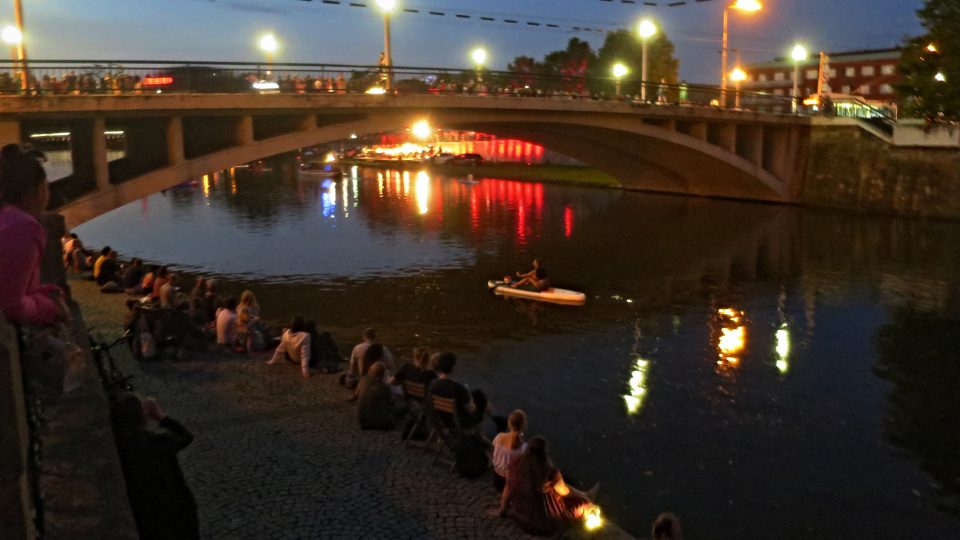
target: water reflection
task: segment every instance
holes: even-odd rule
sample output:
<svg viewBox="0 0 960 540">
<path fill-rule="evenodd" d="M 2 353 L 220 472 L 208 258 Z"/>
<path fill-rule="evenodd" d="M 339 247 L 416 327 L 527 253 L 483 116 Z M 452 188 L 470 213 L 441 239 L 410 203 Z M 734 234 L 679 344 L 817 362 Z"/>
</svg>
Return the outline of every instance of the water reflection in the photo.
<svg viewBox="0 0 960 540">
<path fill-rule="evenodd" d="M 790 334 L 785 322 L 775 333 L 775 350 L 777 357 L 776 362 L 776 366 L 780 373 L 784 374 L 788 371 L 789 367 L 790 341 Z"/>
<path fill-rule="evenodd" d="M 718 352 L 718 358 L 717 363 L 719 367 L 735 366 L 739 364 L 743 352 L 746 346 L 746 327 L 743 323 L 745 318 L 744 313 L 733 308 L 722 308 L 717 310 L 716 322 L 719 330 L 717 337 L 716 347 Z"/>
<path fill-rule="evenodd" d="M 887 436 L 895 445 L 908 451 L 936 481 L 936 487 L 942 499 L 940 504 L 955 514 L 960 515 L 960 406 L 960 318 L 943 316 L 934 312 L 904 309 L 896 311 L 890 323 L 883 326 L 877 331 L 877 347 L 879 355 L 875 370 L 878 375 L 892 382 L 885 428 Z"/>
</svg>

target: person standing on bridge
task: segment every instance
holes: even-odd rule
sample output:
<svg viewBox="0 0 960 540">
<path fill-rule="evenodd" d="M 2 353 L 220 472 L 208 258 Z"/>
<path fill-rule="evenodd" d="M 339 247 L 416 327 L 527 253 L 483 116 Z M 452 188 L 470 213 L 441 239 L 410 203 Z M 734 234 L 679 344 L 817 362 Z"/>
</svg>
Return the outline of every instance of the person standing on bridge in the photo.
<svg viewBox="0 0 960 540">
<path fill-rule="evenodd" d="M 36 159 L 21 152 L 19 148 L 4 147 L 0 161 L 0 255 L 0 311 L 10 321 L 26 324 L 50 324 L 69 319 L 62 290 L 54 285 L 40 284 L 40 264 L 45 251 L 47 238 L 45 230 L 38 220 L 48 203 L 49 194 L 45 171 Z"/>
</svg>

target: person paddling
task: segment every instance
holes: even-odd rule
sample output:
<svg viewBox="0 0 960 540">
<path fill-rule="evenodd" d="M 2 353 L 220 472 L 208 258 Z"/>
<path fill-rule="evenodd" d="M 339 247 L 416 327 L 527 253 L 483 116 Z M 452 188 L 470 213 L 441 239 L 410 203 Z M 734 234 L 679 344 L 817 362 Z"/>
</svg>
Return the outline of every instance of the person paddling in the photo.
<svg viewBox="0 0 960 540">
<path fill-rule="evenodd" d="M 519 288 L 525 286 L 535 291 L 540 292 L 547 290 L 550 287 L 548 274 L 542 265 L 542 261 L 539 257 L 533 260 L 533 268 L 531 271 L 524 273 L 517 272 L 517 276 L 520 280 L 509 285 L 514 288 Z"/>
</svg>

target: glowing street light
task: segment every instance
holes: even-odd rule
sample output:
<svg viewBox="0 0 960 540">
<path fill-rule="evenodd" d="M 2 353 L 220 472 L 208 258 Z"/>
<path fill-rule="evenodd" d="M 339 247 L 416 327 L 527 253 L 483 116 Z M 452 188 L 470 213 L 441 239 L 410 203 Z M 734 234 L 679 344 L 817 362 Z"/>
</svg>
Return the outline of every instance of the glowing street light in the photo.
<svg viewBox="0 0 960 540">
<path fill-rule="evenodd" d="M 266 75 L 269 77 L 271 73 L 271 66 L 273 59 L 273 54 L 278 50 L 279 45 L 275 37 L 271 32 L 262 36 L 259 41 L 259 48 L 265 53 L 267 64 Z"/>
<path fill-rule="evenodd" d="M 658 31 L 656 24 L 649 19 L 644 19 L 639 22 L 637 30 L 642 42 L 641 77 L 641 100 L 646 102 L 648 71 L 648 44 L 649 38 L 653 37 Z"/>
<path fill-rule="evenodd" d="M 731 9 L 746 13 L 754 13 L 760 11 L 763 7 L 761 3 L 757 0 L 736 0 L 735 2 L 726 6 L 723 11 L 723 27 L 722 38 L 721 61 L 721 105 L 726 107 L 727 70 L 728 48 L 729 34 L 728 30 L 729 26 L 729 12 Z"/>
<path fill-rule="evenodd" d="M 420 120 L 411 125 L 411 133 L 417 138 L 423 140 L 427 139 L 432 133 L 432 129 L 429 124 L 426 120 Z"/>
<path fill-rule="evenodd" d="M 736 67 L 730 74 L 730 79 L 735 82 L 736 88 L 735 108 L 740 110 L 741 102 L 741 83 L 748 79 L 747 73 L 739 67 Z"/>
<path fill-rule="evenodd" d="M 487 60 L 488 56 L 487 51 L 481 47 L 479 47 L 472 50 L 471 57 L 475 65 L 477 74 L 477 82 L 479 85 L 482 81 L 482 69 Z"/>
<path fill-rule="evenodd" d="M 802 44 L 796 44 L 791 51 L 791 57 L 794 62 L 793 87 L 792 96 L 792 110 L 795 114 L 798 111 L 800 98 L 799 89 L 800 65 L 808 59 L 809 55 L 808 51 Z"/>
<path fill-rule="evenodd" d="M 14 26 L 9 26 L 3 29 L 2 39 L 16 49 L 16 58 L 20 64 L 21 78 L 21 89 L 24 95 L 28 95 L 30 88 L 30 81 L 28 69 L 27 56 L 23 37 L 24 21 L 22 4 L 21 0 L 14 0 Z"/>
<path fill-rule="evenodd" d="M 937 72 L 934 77 L 935 80 L 942 83 L 947 81 L 945 74 L 942 72 Z"/>
<path fill-rule="evenodd" d="M 929 52 L 934 53 L 939 53 L 938 49 L 934 43 L 929 43 L 926 47 L 925 49 Z"/>
<path fill-rule="evenodd" d="M 615 95 L 620 98 L 621 92 L 621 80 L 628 72 L 628 68 L 624 64 L 620 63 L 616 63 L 612 68 L 612 72 L 615 79 Z"/>
<path fill-rule="evenodd" d="M 384 82 L 386 90 L 392 89 L 392 69 L 393 65 L 391 48 L 390 19 L 390 14 L 397 8 L 397 0 L 376 0 L 376 3 L 383 13 L 384 17 L 384 55 L 382 64 L 386 71 Z"/>
<path fill-rule="evenodd" d="M 2 38 L 3 42 L 13 46 L 20 44 L 22 40 L 22 32 L 15 26 L 9 25 L 4 27 L 0 33 L 0 38 Z"/>
</svg>

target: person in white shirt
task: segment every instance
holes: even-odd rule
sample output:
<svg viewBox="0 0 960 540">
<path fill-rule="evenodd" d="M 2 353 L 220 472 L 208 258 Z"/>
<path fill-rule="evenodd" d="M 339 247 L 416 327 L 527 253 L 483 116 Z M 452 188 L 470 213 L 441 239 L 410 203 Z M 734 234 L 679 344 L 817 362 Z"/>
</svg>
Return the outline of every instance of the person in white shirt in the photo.
<svg viewBox="0 0 960 540">
<path fill-rule="evenodd" d="M 492 443 L 493 451 L 491 460 L 494 470 L 493 482 L 496 489 L 501 492 L 506 484 L 506 478 L 509 470 L 514 461 L 526 450 L 527 445 L 523 438 L 527 423 L 524 411 L 518 409 L 513 411 L 508 418 L 509 431 L 497 434 Z"/>
<path fill-rule="evenodd" d="M 290 328 L 284 329 L 280 343 L 271 359 L 266 364 L 272 365 L 280 362 L 285 359 L 294 363 L 299 362 L 303 378 L 311 377 L 311 337 L 307 330 L 306 323 L 300 315 L 296 315 L 291 323 Z"/>
<path fill-rule="evenodd" d="M 237 330 L 236 331 L 237 317 L 236 312 L 237 302 L 236 297 L 230 296 L 224 301 L 223 306 L 217 310 L 216 317 L 216 322 L 217 344 L 224 345 L 230 347 L 234 346 L 236 342 Z"/>
<path fill-rule="evenodd" d="M 372 344 L 377 343 L 375 328 L 367 328 L 364 332 L 364 341 L 354 347 L 349 360 L 348 369 L 344 382 L 350 388 L 355 387 L 362 375 L 363 360 L 367 350 Z M 381 359 L 387 369 L 388 373 L 391 374 L 396 373 L 394 360 L 392 355 L 387 347 L 383 347 L 383 355 Z"/>
</svg>

